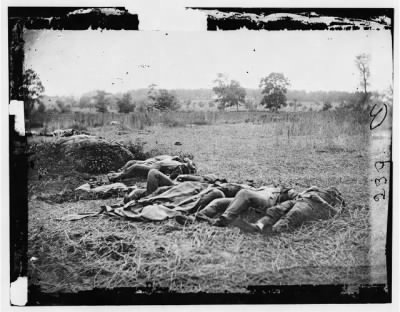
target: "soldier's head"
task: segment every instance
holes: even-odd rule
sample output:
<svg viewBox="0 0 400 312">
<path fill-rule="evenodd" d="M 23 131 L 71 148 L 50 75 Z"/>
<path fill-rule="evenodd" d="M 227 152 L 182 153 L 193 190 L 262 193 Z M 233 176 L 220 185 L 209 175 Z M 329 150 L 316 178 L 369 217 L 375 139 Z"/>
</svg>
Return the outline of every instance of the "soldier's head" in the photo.
<svg viewBox="0 0 400 312">
<path fill-rule="evenodd" d="M 341 193 L 337 188 L 333 187 L 330 187 L 325 190 L 332 199 L 332 201 L 335 201 L 339 203 L 343 206 L 345 206 L 345 202 L 343 197 Z"/>
<path fill-rule="evenodd" d="M 189 158 L 188 157 L 184 157 L 183 160 L 183 168 L 182 168 L 185 174 L 192 174 L 196 173 L 197 169 L 196 164 Z"/>
<path fill-rule="evenodd" d="M 193 161 L 192 161 L 188 158 L 184 158 L 183 162 L 178 166 L 170 173 L 170 177 L 171 179 L 175 179 L 177 177 L 182 174 L 195 174 L 197 170 L 196 166 Z"/>
</svg>

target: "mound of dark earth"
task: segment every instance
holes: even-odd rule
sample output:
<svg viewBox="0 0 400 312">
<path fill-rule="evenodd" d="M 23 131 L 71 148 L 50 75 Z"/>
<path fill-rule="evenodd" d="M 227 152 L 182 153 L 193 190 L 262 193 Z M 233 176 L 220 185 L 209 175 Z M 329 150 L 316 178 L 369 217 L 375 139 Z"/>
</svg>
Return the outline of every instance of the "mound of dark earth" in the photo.
<svg viewBox="0 0 400 312">
<path fill-rule="evenodd" d="M 127 161 L 133 159 L 134 155 L 124 146 L 116 142 L 111 142 L 98 137 L 86 135 L 77 135 L 66 138 L 62 138 L 58 140 L 59 147 L 66 157 L 73 165 L 76 171 L 93 174 L 103 174 L 113 170 L 116 170 L 123 166 Z"/>
<path fill-rule="evenodd" d="M 83 184 L 90 182 L 95 176 L 95 180 L 101 184 L 109 182 L 104 174 L 112 170 L 116 170 L 123 166 L 127 161 L 135 158 L 133 154 L 124 146 L 118 143 L 109 141 L 98 137 L 85 135 L 75 135 L 70 137 L 35 142 L 34 140 L 28 143 L 29 166 L 28 177 L 28 188 L 29 196 L 35 196 L 42 200 L 47 200 L 53 202 L 75 201 L 83 199 L 75 193 L 75 188 Z"/>
</svg>

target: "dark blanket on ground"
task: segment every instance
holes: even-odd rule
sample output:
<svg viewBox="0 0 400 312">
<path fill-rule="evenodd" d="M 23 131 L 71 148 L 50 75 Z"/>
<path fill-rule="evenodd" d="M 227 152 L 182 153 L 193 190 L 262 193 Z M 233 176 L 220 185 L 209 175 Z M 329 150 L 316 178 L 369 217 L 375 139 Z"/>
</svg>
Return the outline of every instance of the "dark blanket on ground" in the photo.
<svg viewBox="0 0 400 312">
<path fill-rule="evenodd" d="M 199 201 L 201 197 L 211 190 L 213 186 L 207 183 L 188 181 L 169 187 L 162 187 L 152 194 L 136 201 L 134 200 L 129 202 L 121 207 L 107 208 L 107 212 L 110 214 L 126 217 L 137 220 L 147 220 L 158 221 L 173 217 L 179 214 L 183 211 L 191 211 Z"/>
<path fill-rule="evenodd" d="M 119 204 L 111 206 L 104 206 L 101 212 L 113 216 L 118 216 L 140 221 L 159 221 L 174 217 L 183 212 L 191 212 L 201 198 L 210 191 L 214 189 L 217 185 L 191 181 L 187 181 L 171 186 L 158 188 L 155 192 L 138 200 L 134 200 L 124 204 Z M 80 215 L 82 214 L 64 216 L 64 220 L 76 220 L 97 215 L 99 214 L 99 212 L 89 213 L 90 214 Z"/>
</svg>

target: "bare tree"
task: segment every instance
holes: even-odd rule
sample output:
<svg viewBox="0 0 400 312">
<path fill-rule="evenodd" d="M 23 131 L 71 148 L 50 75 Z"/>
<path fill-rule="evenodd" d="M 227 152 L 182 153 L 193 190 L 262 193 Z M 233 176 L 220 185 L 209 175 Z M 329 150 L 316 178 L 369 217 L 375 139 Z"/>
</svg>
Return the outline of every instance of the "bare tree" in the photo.
<svg viewBox="0 0 400 312">
<path fill-rule="evenodd" d="M 363 94 L 362 98 L 360 102 L 362 108 L 365 108 L 369 95 L 368 90 L 370 74 L 370 69 L 369 65 L 370 61 L 370 57 L 368 54 L 362 53 L 364 54 L 357 55 L 355 61 L 355 63 L 360 75 L 360 84 L 363 90 Z"/>
</svg>

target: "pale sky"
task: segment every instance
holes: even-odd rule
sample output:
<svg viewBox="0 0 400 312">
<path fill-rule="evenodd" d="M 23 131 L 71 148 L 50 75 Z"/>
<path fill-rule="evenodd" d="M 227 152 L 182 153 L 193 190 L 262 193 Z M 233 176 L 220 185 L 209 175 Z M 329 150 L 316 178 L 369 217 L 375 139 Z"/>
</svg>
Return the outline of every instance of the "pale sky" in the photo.
<svg viewBox="0 0 400 312">
<path fill-rule="evenodd" d="M 314 91 L 327 90 L 355 91 L 359 83 L 359 78 L 354 62 L 355 56 L 361 53 L 371 54 L 371 90 L 383 90 L 388 88 L 392 79 L 392 59 L 391 36 L 389 31 L 220 31 L 213 32 L 199 31 L 175 31 L 166 33 L 155 31 L 99 31 L 95 30 L 73 31 L 40 30 L 26 32 L 25 67 L 34 69 L 39 75 L 48 95 L 79 95 L 85 92 L 100 89 L 110 92 L 123 92 L 131 89 L 144 88 L 153 83 L 167 89 L 182 88 L 212 88 L 217 73 L 225 73 L 232 79 L 238 80 L 245 88 L 258 88 L 260 79 L 272 72 L 282 72 L 291 82 L 290 89 Z"/>
</svg>

